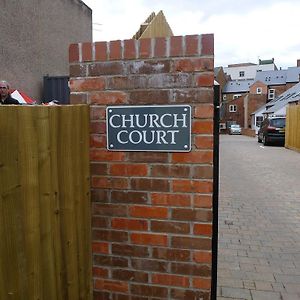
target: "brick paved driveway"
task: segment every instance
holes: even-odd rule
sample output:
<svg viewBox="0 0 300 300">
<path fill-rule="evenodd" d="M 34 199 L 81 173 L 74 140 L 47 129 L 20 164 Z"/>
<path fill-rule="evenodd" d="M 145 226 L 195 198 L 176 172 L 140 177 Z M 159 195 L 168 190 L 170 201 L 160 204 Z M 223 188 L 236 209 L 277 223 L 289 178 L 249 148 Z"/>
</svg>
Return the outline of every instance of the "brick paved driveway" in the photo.
<svg viewBox="0 0 300 300">
<path fill-rule="evenodd" d="M 253 138 L 242 136 L 222 136 L 220 138 L 220 188 L 219 211 L 219 243 L 218 266 L 218 300 L 232 299 L 275 300 L 295 300 L 300 299 L 300 153 L 276 146 L 264 147 Z"/>
</svg>

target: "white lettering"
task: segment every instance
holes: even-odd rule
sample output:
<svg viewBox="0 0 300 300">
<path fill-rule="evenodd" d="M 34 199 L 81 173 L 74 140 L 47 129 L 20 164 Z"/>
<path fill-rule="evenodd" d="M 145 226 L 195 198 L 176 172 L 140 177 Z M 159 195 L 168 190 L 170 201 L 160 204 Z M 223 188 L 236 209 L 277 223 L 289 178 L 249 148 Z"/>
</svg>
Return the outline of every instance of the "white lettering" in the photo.
<svg viewBox="0 0 300 300">
<path fill-rule="evenodd" d="M 114 125 L 113 122 L 113 118 L 117 117 L 120 118 L 120 116 L 118 115 L 112 115 L 109 120 L 109 123 L 111 127 L 115 128 L 119 128 L 121 126 L 119 125 Z"/>
<path fill-rule="evenodd" d="M 157 132 L 156 130 L 157 136 L 157 140 L 156 144 L 161 144 L 161 140 L 162 140 L 164 144 L 168 144 L 168 142 L 164 139 L 166 135 L 166 132 L 164 131 L 158 130 Z"/>
<path fill-rule="evenodd" d="M 182 114 L 183 118 L 181 119 L 179 119 L 177 114 L 172 115 L 174 116 L 174 127 L 178 127 L 178 124 L 176 124 L 180 121 L 182 121 L 182 127 L 187 127 L 186 122 L 186 114 Z"/>
<path fill-rule="evenodd" d="M 141 132 L 136 130 L 135 130 L 131 132 L 130 131 L 129 137 L 129 141 L 133 144 L 139 144 L 142 140 L 143 137 L 142 136 Z M 134 141 L 133 136 L 135 133 L 138 138 L 139 139 L 135 140 Z"/>
<path fill-rule="evenodd" d="M 154 128 L 153 123 L 155 123 L 155 126 L 158 128 L 162 127 L 157 123 L 157 122 L 159 118 L 160 117 L 156 114 L 149 114 L 150 119 L 149 122 L 149 128 L 153 128 L 153 126 Z"/>
<path fill-rule="evenodd" d="M 124 133 L 128 133 L 128 131 L 124 130 L 120 131 L 119 131 L 117 135 L 117 141 L 122 144 L 127 144 L 128 143 L 128 139 L 127 141 L 122 141 L 121 138 L 121 134 Z"/>
<path fill-rule="evenodd" d="M 167 126 L 164 122 L 164 118 L 167 116 L 172 117 L 172 115 L 170 114 L 165 114 L 161 116 L 160 121 L 161 125 L 165 128 L 173 127 L 172 126 L 172 124 L 168 125 Z"/>
<path fill-rule="evenodd" d="M 175 133 L 179 133 L 179 130 L 171 130 L 166 132 L 171 134 L 171 144 L 176 144 L 175 139 Z"/>
<path fill-rule="evenodd" d="M 133 119 L 134 115 L 129 115 L 129 119 L 126 119 L 126 115 L 122 115 L 122 128 L 126 128 L 127 126 L 126 127 L 126 122 L 129 122 L 130 125 L 129 126 L 130 128 L 134 128 L 134 124 Z"/>
</svg>

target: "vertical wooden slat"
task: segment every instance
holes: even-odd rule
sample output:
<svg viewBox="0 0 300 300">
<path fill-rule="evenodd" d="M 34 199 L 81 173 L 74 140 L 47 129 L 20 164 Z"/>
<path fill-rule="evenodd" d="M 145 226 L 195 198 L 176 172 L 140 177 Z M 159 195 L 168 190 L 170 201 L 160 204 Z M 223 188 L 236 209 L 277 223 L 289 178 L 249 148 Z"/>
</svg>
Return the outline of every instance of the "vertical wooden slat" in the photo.
<svg viewBox="0 0 300 300">
<path fill-rule="evenodd" d="M 36 107 L 37 113 L 36 124 L 38 140 L 38 161 L 39 191 L 40 215 L 41 223 L 40 221 L 41 233 L 40 239 L 41 247 L 42 270 L 43 282 L 42 280 L 43 288 L 43 296 L 45 300 L 46 298 L 53 299 L 57 299 L 57 292 L 55 276 L 55 257 L 54 248 L 52 247 L 53 235 L 53 222 L 50 220 L 53 218 L 54 208 L 54 202 L 55 196 L 52 190 L 52 184 L 51 180 L 53 175 L 51 171 L 50 138 L 50 132 L 51 130 L 49 120 L 49 109 L 45 109 L 42 107 Z"/>
<path fill-rule="evenodd" d="M 89 111 L 88 106 L 62 106 L 52 107 L 38 106 L 26 107 L 2 106 L 0 110 L 0 210 L 0 299 L 26 300 L 31 299 L 71 300 L 82 299 L 92 299 L 91 254 L 91 221 L 90 212 L 88 147 L 89 141 Z"/>
<path fill-rule="evenodd" d="M 24 245 L 27 267 L 27 282 L 30 299 L 42 299 L 42 278 L 41 262 L 40 223 L 40 217 L 39 212 L 40 208 L 39 195 L 39 183 L 40 185 L 38 170 L 38 141 L 39 137 L 35 121 L 36 113 L 35 107 L 23 107 L 22 110 L 18 110 L 19 114 L 18 115 L 19 124 L 22 124 L 22 130 L 19 130 L 18 139 L 19 163 L 20 168 L 19 170 L 21 187 L 22 191 L 21 195 L 21 199 L 23 206 L 23 214 L 22 219 L 23 223 Z"/>
<path fill-rule="evenodd" d="M 79 281 L 77 272 L 78 268 L 77 251 L 76 222 L 79 222 L 76 218 L 75 205 L 74 200 L 76 196 L 73 181 L 74 183 L 74 176 L 77 176 L 78 171 L 74 167 L 75 160 L 80 158 L 74 156 L 74 151 L 73 147 L 74 143 L 74 139 L 76 139 L 76 133 L 74 129 L 75 124 L 75 120 L 72 114 L 72 110 L 67 107 L 61 107 L 59 115 L 59 120 L 62 124 L 58 138 L 58 157 L 59 179 L 60 200 L 62 212 L 61 219 L 61 231 L 63 242 L 63 261 L 65 269 L 65 273 L 66 289 L 67 295 L 66 299 L 78 299 L 79 289 L 78 281 Z"/>
</svg>

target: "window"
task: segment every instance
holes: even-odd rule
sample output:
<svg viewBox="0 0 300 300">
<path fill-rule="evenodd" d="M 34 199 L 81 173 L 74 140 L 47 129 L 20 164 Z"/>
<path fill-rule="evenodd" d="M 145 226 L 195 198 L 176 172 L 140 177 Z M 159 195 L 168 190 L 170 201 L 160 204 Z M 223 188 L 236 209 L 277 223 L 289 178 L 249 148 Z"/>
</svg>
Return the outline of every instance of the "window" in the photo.
<svg viewBox="0 0 300 300">
<path fill-rule="evenodd" d="M 271 100 L 275 98 L 275 89 L 269 89 L 268 94 L 268 99 Z"/>
<path fill-rule="evenodd" d="M 237 110 L 237 106 L 235 105 L 229 105 L 229 112 L 236 112 Z"/>
<path fill-rule="evenodd" d="M 257 124 L 254 124 L 258 127 L 260 127 L 261 124 L 263 120 L 263 116 L 256 116 L 256 122 L 255 123 Z"/>
<path fill-rule="evenodd" d="M 257 87 L 256 92 L 258 94 L 262 94 L 262 88 L 261 87 Z"/>
<path fill-rule="evenodd" d="M 242 95 L 240 94 L 235 94 L 234 96 L 233 94 L 233 99 L 236 99 L 240 97 Z"/>
<path fill-rule="evenodd" d="M 226 95 L 223 95 L 223 99 L 225 102 L 226 98 Z"/>
<path fill-rule="evenodd" d="M 245 72 L 244 71 L 240 71 L 239 73 L 239 77 L 244 77 L 245 76 Z"/>
</svg>

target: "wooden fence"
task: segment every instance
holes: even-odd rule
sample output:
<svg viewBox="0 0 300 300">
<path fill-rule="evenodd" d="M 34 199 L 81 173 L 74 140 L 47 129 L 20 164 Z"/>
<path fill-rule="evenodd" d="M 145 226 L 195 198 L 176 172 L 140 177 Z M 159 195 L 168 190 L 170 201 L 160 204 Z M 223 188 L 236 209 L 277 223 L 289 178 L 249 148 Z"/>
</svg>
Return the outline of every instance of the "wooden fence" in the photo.
<svg viewBox="0 0 300 300">
<path fill-rule="evenodd" d="M 287 108 L 286 131 L 285 143 L 285 147 L 286 147 L 293 150 L 300 151 L 300 106 L 298 105 L 292 105 L 288 107 Z"/>
<path fill-rule="evenodd" d="M 63 300 L 92 299 L 91 254 L 91 241 L 89 179 L 89 110 L 87 105 L 72 106 L 0 106 L 0 268 L 0 299 L 26 300 L 30 299 Z"/>
</svg>

